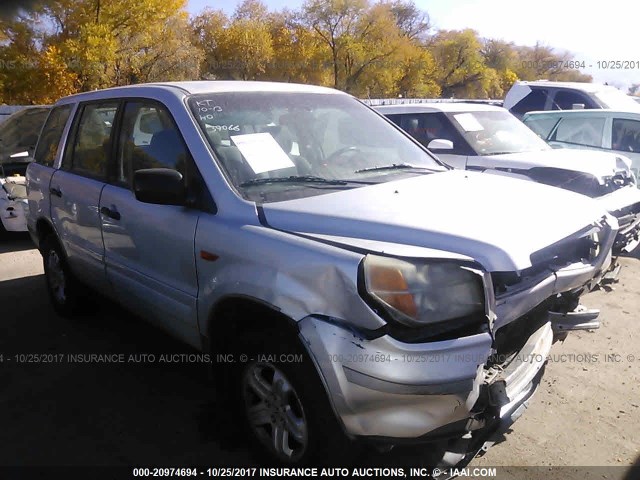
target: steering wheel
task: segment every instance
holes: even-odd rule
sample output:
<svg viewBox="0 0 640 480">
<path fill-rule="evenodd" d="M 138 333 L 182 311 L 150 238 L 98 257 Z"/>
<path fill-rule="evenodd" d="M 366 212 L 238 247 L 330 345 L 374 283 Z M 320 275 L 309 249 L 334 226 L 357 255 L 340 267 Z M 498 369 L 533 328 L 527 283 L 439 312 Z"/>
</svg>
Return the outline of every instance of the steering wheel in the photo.
<svg viewBox="0 0 640 480">
<path fill-rule="evenodd" d="M 323 160 L 325 164 L 330 165 L 332 161 L 343 155 L 347 154 L 351 154 L 360 152 L 360 148 L 353 146 L 349 146 L 338 149 Z"/>
</svg>

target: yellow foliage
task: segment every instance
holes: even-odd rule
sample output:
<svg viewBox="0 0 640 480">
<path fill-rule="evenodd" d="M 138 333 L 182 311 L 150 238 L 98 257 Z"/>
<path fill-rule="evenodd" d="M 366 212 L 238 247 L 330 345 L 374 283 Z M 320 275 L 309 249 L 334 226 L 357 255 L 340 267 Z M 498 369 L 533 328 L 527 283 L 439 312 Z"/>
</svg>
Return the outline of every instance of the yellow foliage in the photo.
<svg viewBox="0 0 640 480">
<path fill-rule="evenodd" d="M 0 22 L 0 100 L 12 103 L 48 103 L 74 92 L 142 82 L 206 78 L 215 79 L 273 80 L 334 86 L 359 96 L 448 97 L 500 98 L 519 79 L 591 80 L 589 76 L 557 65 L 572 57 L 546 46 L 522 47 L 502 40 L 482 39 L 472 30 L 431 32 L 428 15 L 409 0 L 308 0 L 299 11 L 270 12 L 262 0 L 244 0 L 230 17 L 222 11 L 208 8 L 190 19 L 183 0 L 54 0 L 38 3 L 30 14 Z"/>
</svg>

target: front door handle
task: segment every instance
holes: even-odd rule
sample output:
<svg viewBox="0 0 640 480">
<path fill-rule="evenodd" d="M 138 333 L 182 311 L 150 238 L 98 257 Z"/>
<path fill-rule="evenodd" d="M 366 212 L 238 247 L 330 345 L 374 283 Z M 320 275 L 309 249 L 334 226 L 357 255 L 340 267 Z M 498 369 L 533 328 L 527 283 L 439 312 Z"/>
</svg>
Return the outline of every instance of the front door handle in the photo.
<svg viewBox="0 0 640 480">
<path fill-rule="evenodd" d="M 50 194 L 60 198 L 62 197 L 62 192 L 59 187 L 51 187 L 50 190 Z"/>
<path fill-rule="evenodd" d="M 107 217 L 118 221 L 122 218 L 120 214 L 114 206 L 111 207 L 113 208 L 103 207 L 100 210 L 101 214 Z"/>
</svg>

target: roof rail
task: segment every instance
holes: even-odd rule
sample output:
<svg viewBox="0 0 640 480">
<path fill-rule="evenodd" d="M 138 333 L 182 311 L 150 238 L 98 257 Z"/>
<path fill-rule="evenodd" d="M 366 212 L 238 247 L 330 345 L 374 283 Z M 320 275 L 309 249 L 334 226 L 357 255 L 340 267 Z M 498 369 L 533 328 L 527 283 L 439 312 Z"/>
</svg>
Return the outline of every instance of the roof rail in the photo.
<svg viewBox="0 0 640 480">
<path fill-rule="evenodd" d="M 420 104 L 423 103 L 468 103 L 485 104 L 499 106 L 503 106 L 503 100 L 499 99 L 455 99 L 449 98 L 447 99 L 439 98 L 379 98 L 377 99 L 361 99 L 364 103 L 370 106 L 395 105 Z"/>
</svg>

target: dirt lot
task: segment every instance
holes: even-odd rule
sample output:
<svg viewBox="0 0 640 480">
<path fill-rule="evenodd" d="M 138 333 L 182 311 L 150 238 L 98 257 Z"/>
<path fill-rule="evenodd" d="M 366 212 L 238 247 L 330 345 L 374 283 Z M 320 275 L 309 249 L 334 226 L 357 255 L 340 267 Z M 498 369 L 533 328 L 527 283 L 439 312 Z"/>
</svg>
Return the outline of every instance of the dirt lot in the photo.
<svg viewBox="0 0 640 480">
<path fill-rule="evenodd" d="M 0 337 L 0 386 L 0 465 L 194 465 L 243 465 L 250 460 L 243 441 L 219 426 L 226 413 L 215 408 L 203 365 L 183 363 L 165 364 L 142 362 L 138 365 L 96 365 L 77 363 L 25 363 L 15 354 L 44 353 L 117 353 L 134 354 L 195 353 L 111 304 L 102 305 L 95 314 L 81 322 L 62 319 L 53 313 L 46 297 L 40 257 L 25 236 L 0 244 L 0 300 L 3 328 Z M 572 334 L 564 343 L 556 345 L 542 385 L 530 406 L 503 441 L 492 448 L 484 457 L 474 461 L 471 466 L 505 466 L 506 478 L 586 479 L 593 478 L 629 478 L 624 467 L 637 462 L 640 449 L 640 295 L 640 256 L 624 259 L 621 280 L 613 292 L 596 292 L 585 298 L 588 306 L 601 309 L 602 328 L 597 332 Z M 605 469 L 537 469 L 538 475 L 511 466 L 549 466 L 609 466 Z"/>
</svg>

